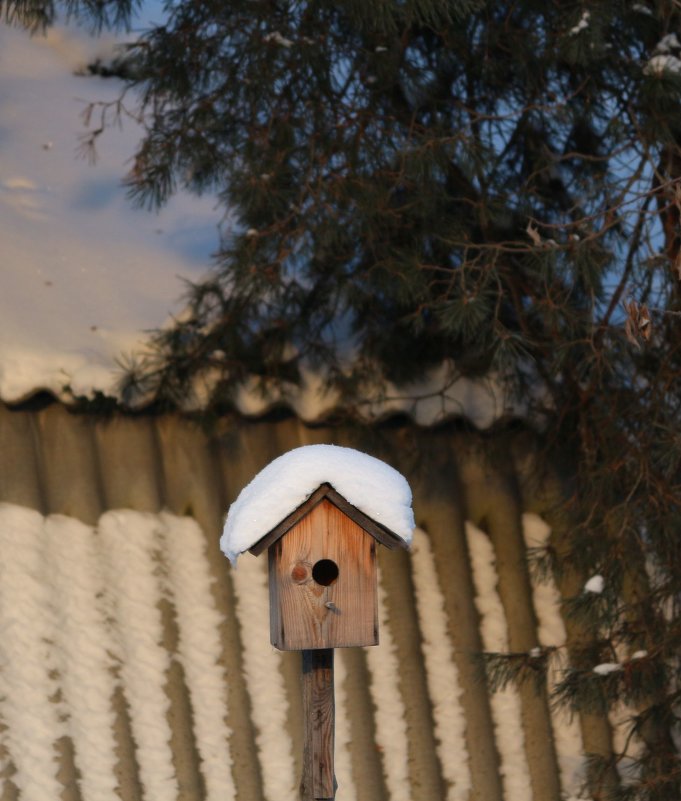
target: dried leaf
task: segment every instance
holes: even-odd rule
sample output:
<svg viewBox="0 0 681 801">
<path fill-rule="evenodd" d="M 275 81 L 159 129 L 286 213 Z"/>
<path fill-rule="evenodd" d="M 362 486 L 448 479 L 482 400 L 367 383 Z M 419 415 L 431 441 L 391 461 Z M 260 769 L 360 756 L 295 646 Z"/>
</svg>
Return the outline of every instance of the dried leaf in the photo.
<svg viewBox="0 0 681 801">
<path fill-rule="evenodd" d="M 542 240 L 538 230 L 534 225 L 533 227 L 532 221 L 529 221 L 526 229 L 527 235 L 531 238 L 533 245 L 538 246 L 542 246 Z"/>
<path fill-rule="evenodd" d="M 640 349 L 640 340 L 649 341 L 652 334 L 652 324 L 650 314 L 647 305 L 640 306 L 637 301 L 632 300 L 628 302 L 623 302 L 623 307 L 627 315 L 624 327 L 625 335 L 627 339 L 631 344 Z"/>
<path fill-rule="evenodd" d="M 649 311 L 646 305 L 642 305 L 639 310 L 638 325 L 638 331 L 640 335 L 646 342 L 650 340 L 652 332 L 651 320 Z"/>
<path fill-rule="evenodd" d="M 631 318 L 627 317 L 624 328 L 626 337 L 630 344 L 631 344 L 640 350 L 640 345 L 638 341 L 634 335 L 634 327 Z"/>
</svg>

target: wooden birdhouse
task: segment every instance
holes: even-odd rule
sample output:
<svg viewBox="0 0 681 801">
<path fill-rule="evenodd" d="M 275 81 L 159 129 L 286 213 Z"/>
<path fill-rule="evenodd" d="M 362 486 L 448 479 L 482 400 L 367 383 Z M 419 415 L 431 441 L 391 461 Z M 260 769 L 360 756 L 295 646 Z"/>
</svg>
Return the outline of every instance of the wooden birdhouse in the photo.
<svg viewBox="0 0 681 801">
<path fill-rule="evenodd" d="M 269 557 L 270 624 L 271 643 L 280 650 L 309 650 L 378 644 L 376 544 L 380 543 L 389 548 L 408 547 L 404 540 L 353 506 L 328 483 L 324 483 L 304 502 L 249 549 L 251 553 L 259 555 L 267 548 Z"/>
<path fill-rule="evenodd" d="M 331 801 L 335 798 L 333 654 L 336 647 L 378 645 L 378 595 L 376 544 L 408 548 L 415 524 L 411 504 L 411 491 L 404 477 L 379 459 L 349 448 L 321 444 L 304 446 L 276 458 L 243 489 L 228 511 L 220 546 L 233 565 L 244 550 L 257 555 L 269 550 L 270 642 L 280 650 L 302 650 L 302 699 L 304 727 L 303 772 L 300 789 L 301 801 Z"/>
</svg>

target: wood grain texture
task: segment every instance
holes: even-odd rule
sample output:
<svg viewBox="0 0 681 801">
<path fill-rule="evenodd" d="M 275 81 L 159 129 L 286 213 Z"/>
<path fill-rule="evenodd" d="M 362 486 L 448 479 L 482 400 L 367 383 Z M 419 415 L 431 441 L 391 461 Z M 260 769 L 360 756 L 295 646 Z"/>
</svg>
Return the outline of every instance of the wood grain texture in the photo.
<svg viewBox="0 0 681 801">
<path fill-rule="evenodd" d="M 303 715 L 305 731 L 303 762 L 303 771 L 300 788 L 300 801 L 327 801 L 335 798 L 336 786 L 334 767 L 335 714 L 333 657 L 333 649 L 304 650 L 302 656 L 302 675 Z"/>
<path fill-rule="evenodd" d="M 249 552 L 257 556 L 284 535 L 324 499 L 326 499 L 353 520 L 365 531 L 373 536 L 376 540 L 390 549 L 400 547 L 408 550 L 408 544 L 400 537 L 382 525 L 378 523 L 351 504 L 328 483 L 323 483 L 305 501 L 250 548 Z"/>
<path fill-rule="evenodd" d="M 271 643 L 281 650 L 298 650 L 373 645 L 378 643 L 375 540 L 327 499 L 323 499 L 312 511 L 269 548 Z M 338 567 L 338 577 L 326 587 L 313 579 L 314 566 L 322 559 L 332 560 Z"/>
</svg>

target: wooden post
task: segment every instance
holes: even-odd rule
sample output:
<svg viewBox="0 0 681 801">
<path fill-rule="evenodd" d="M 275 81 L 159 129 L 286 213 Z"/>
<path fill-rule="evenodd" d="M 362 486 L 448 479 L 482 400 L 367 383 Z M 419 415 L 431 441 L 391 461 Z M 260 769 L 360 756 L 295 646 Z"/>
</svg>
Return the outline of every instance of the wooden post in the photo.
<svg viewBox="0 0 681 801">
<path fill-rule="evenodd" d="M 335 710 L 333 676 L 334 649 L 302 650 L 302 676 L 304 735 L 303 772 L 300 788 L 300 801 L 333 801 L 337 787 L 334 772 L 334 734 Z"/>
</svg>

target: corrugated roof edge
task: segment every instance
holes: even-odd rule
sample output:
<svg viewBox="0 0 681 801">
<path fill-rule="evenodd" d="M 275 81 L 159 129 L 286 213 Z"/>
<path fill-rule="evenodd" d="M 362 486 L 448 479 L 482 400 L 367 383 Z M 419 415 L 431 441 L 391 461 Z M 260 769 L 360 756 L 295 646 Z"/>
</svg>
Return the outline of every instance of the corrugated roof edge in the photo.
<svg viewBox="0 0 681 801">
<path fill-rule="evenodd" d="M 304 375 L 300 386 L 280 387 L 264 387 L 259 378 L 253 377 L 240 386 L 231 403 L 225 405 L 224 411 L 234 411 L 248 419 L 259 419 L 274 414 L 291 413 L 307 424 L 319 424 L 350 416 L 368 423 L 380 423 L 393 418 L 404 416 L 420 426 L 429 427 L 452 420 L 463 419 L 478 430 L 487 430 L 496 424 L 515 419 L 528 420 L 529 412 L 526 403 L 509 401 L 502 379 L 496 376 L 468 377 L 459 375 L 452 363 L 443 363 L 440 368 L 432 371 L 420 382 L 398 387 L 387 384 L 379 393 L 375 388 L 368 388 L 363 400 L 358 401 L 350 408 L 332 391 L 328 390 L 319 376 L 311 373 Z M 154 401 L 141 396 L 128 405 L 119 398 L 95 387 L 86 394 L 77 394 L 67 386 L 58 389 L 53 386 L 36 386 L 32 391 L 0 399 L 11 408 L 32 408 L 50 403 L 49 398 L 80 411 L 107 412 L 118 410 L 135 413 L 153 412 L 158 408 Z M 195 386 L 194 396 L 180 411 L 198 415 L 209 406 L 211 384 L 208 380 Z M 532 420 L 539 428 L 543 427 L 540 420 Z"/>
<path fill-rule="evenodd" d="M 110 396 L 98 395 L 93 398 L 70 398 L 60 397 L 50 390 L 38 389 L 13 401 L 0 398 L 0 403 L 12 411 L 39 411 L 51 405 L 60 405 L 73 412 L 94 415 L 122 414 L 132 417 L 153 415 L 173 410 L 160 408 L 158 404 L 150 403 L 127 407 Z M 381 413 L 370 416 L 360 416 L 360 420 L 368 424 L 381 426 L 400 421 L 408 421 L 422 428 L 433 428 L 458 422 L 473 430 L 484 431 L 506 429 L 519 421 L 538 431 L 544 428 L 540 420 L 530 420 L 527 415 L 514 410 L 487 420 L 481 420 L 479 415 L 466 414 L 463 410 L 443 413 L 431 419 L 424 420 L 422 415 L 415 414 L 406 409 L 385 409 Z M 296 418 L 306 425 L 318 426 L 346 422 L 350 419 L 355 419 L 352 412 L 341 407 L 333 407 L 316 417 L 302 417 L 291 403 L 277 401 L 252 412 L 246 412 L 233 405 L 220 408 L 220 413 L 237 415 L 245 420 L 256 421 Z M 192 419 L 201 416 L 201 408 L 177 411 Z"/>
</svg>

